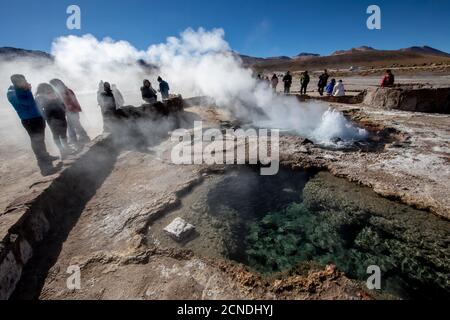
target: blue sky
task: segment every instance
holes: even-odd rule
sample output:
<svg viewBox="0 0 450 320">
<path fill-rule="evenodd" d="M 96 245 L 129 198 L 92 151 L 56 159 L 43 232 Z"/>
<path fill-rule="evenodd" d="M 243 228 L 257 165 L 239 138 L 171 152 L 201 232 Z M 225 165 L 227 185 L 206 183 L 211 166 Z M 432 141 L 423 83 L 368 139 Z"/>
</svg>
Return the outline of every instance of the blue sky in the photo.
<svg viewBox="0 0 450 320">
<path fill-rule="evenodd" d="M 0 0 L 0 46 L 9 46 L 46 51 L 50 51 L 52 41 L 55 37 L 71 34 L 79 35 L 90 33 L 99 38 L 109 36 L 116 40 L 127 40 L 139 49 L 145 49 L 151 44 L 163 42 L 169 36 L 177 35 L 188 27 L 196 28 L 201 27 L 208 29 L 219 27 L 225 29 L 225 37 L 233 49 L 241 53 L 256 56 L 296 55 L 300 52 L 309 52 L 327 54 L 339 49 L 345 49 L 366 44 L 381 49 L 395 49 L 417 45 L 429 45 L 450 53 L 450 0 L 405 0 L 401 1 L 383 0 L 344 0 L 336 1 L 288 0 L 170 0 L 163 1 L 147 0 L 108 1 L 100 0 L 34 0 L 12 1 Z M 82 9 L 82 28 L 79 32 L 66 29 L 66 7 L 71 4 L 78 4 Z M 369 4 L 378 4 L 382 11 L 382 30 L 367 30 L 366 25 L 366 10 Z"/>
</svg>

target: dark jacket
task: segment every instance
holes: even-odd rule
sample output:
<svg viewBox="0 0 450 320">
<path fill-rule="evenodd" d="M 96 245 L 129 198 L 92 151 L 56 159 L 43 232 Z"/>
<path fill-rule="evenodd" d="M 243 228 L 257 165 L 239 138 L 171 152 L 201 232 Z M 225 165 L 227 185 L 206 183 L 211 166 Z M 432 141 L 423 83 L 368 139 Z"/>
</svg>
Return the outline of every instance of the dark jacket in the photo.
<svg viewBox="0 0 450 320">
<path fill-rule="evenodd" d="M 326 73 L 322 73 L 324 74 L 320 75 L 318 85 L 320 87 L 326 87 L 329 77 L 330 76 Z"/>
<path fill-rule="evenodd" d="M 310 78 L 309 74 L 305 73 L 302 73 L 300 80 L 300 82 L 302 85 L 306 85 L 309 84 L 310 80 Z"/>
<path fill-rule="evenodd" d="M 36 101 L 42 112 L 46 120 L 50 121 L 54 119 L 65 120 L 66 113 L 65 110 L 65 106 L 63 102 L 58 95 L 54 94 L 36 94 Z"/>
<path fill-rule="evenodd" d="M 285 87 L 290 87 L 292 84 L 292 75 L 285 75 L 283 78 L 283 80 Z"/>
<path fill-rule="evenodd" d="M 169 94 L 169 89 L 170 91 L 169 85 L 166 81 L 162 80 L 161 82 L 160 80 L 159 86 L 161 94 L 164 98 L 168 98 Z"/>
<path fill-rule="evenodd" d="M 43 117 L 41 113 L 31 91 L 32 90 L 27 90 L 13 87 L 15 86 L 10 86 L 7 93 L 7 97 L 9 101 L 16 111 L 21 120 L 26 120 Z"/>
<path fill-rule="evenodd" d="M 100 93 L 99 97 L 99 101 L 98 101 L 103 114 L 112 113 L 116 111 L 116 104 L 114 96 L 112 91 L 104 91 Z"/>
<path fill-rule="evenodd" d="M 142 88 L 141 86 L 141 91 L 143 100 L 152 99 L 157 99 L 157 95 L 155 90 L 151 87 L 149 87 L 143 86 Z"/>
</svg>

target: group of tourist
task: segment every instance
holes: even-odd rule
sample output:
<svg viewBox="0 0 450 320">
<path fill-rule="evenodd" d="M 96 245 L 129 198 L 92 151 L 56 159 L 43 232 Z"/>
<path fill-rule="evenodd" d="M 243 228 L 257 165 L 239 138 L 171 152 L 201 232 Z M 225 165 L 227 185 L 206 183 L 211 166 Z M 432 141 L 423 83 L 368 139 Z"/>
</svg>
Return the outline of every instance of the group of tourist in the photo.
<svg viewBox="0 0 450 320">
<path fill-rule="evenodd" d="M 325 93 L 330 96 L 341 96 L 345 95 L 345 88 L 341 79 L 337 84 L 335 79 L 333 79 L 328 83 L 329 75 L 326 69 L 319 77 L 318 84 L 318 92 L 321 97 Z M 300 76 L 300 94 L 306 95 L 309 83 L 310 83 L 311 79 L 308 71 L 303 71 Z M 293 78 L 289 70 L 283 77 L 282 81 L 284 85 L 284 94 L 290 94 L 293 82 Z M 279 82 L 279 77 L 274 73 L 270 81 L 270 85 L 274 92 L 276 93 Z M 259 75 L 259 79 L 263 78 Z"/>
<path fill-rule="evenodd" d="M 59 79 L 54 79 L 46 83 L 42 83 L 38 85 L 35 96 L 33 96 L 30 84 L 23 75 L 16 74 L 11 76 L 12 85 L 8 89 L 7 98 L 16 111 L 31 140 L 31 146 L 43 175 L 48 175 L 54 173 L 56 169 L 52 162 L 60 158 L 52 156 L 48 153 L 45 142 L 45 129 L 47 123 L 52 133 L 54 141 L 60 152 L 60 156 L 62 160 L 77 152 L 81 146 L 91 140 L 80 122 L 81 106 L 74 92 Z M 110 131 L 111 125 L 115 120 L 126 117 L 124 113 L 120 108 L 124 106 L 124 98 L 116 86 L 101 80 L 97 94 L 97 101 L 102 113 L 105 131 Z M 331 79 L 328 83 L 329 75 L 326 69 L 319 77 L 318 86 L 318 92 L 321 97 L 325 94 L 336 97 L 345 96 L 345 88 L 342 80 Z M 149 80 L 145 79 L 140 89 L 142 98 L 147 104 L 153 104 L 157 102 L 157 93 Z M 300 77 L 300 94 L 306 94 L 310 79 L 309 71 L 304 71 Z M 169 84 L 158 76 L 159 90 L 163 100 L 169 99 Z M 387 70 L 381 82 L 381 87 L 389 87 L 394 85 L 395 79 L 391 70 Z M 289 70 L 282 79 L 284 86 L 284 94 L 290 94 L 293 78 Z M 261 81 L 265 81 L 276 92 L 280 80 L 275 73 L 272 78 L 257 76 Z"/>
<path fill-rule="evenodd" d="M 336 79 L 331 79 L 329 83 L 328 81 L 330 77 L 327 70 L 323 70 L 325 71 L 319 76 L 317 85 L 318 89 L 317 91 L 321 97 L 325 94 L 328 96 L 332 96 L 336 97 L 345 96 L 345 88 L 343 80 L 336 81 Z M 300 76 L 300 95 L 306 95 L 307 89 L 311 79 L 308 71 L 303 71 Z M 289 70 L 283 77 L 282 81 L 284 85 L 284 94 L 290 94 L 293 82 L 293 78 Z M 391 70 L 387 70 L 383 78 L 381 83 L 381 87 L 390 87 L 394 85 L 395 79 L 394 75 L 392 74 Z M 258 75 L 258 79 L 263 79 L 267 81 L 271 87 L 274 92 L 276 93 L 279 82 L 279 77 L 274 73 L 270 81 L 268 77 L 263 78 L 261 75 Z"/>
<path fill-rule="evenodd" d="M 59 159 L 64 160 L 70 155 L 75 153 L 84 145 L 91 140 L 80 122 L 81 106 L 74 92 L 59 79 L 54 79 L 46 83 L 40 83 L 34 96 L 32 92 L 32 87 L 23 74 L 15 74 L 10 77 L 12 83 L 7 92 L 7 98 L 17 113 L 31 140 L 31 146 L 42 174 L 47 175 L 55 173 L 59 167 L 53 167 L 53 162 Z M 104 122 L 104 130 L 108 131 L 113 120 L 125 116 L 120 108 L 124 106 L 124 100 L 122 95 L 115 85 L 101 81 L 97 94 L 97 101 L 102 113 Z M 149 80 L 144 80 L 141 90 L 142 99 L 149 104 L 157 103 L 157 92 L 152 86 Z M 47 124 L 52 132 L 53 139 L 60 152 L 60 157 L 50 156 L 45 143 L 45 129 Z M 159 90 L 163 100 L 169 99 L 169 84 L 158 76 Z"/>
</svg>

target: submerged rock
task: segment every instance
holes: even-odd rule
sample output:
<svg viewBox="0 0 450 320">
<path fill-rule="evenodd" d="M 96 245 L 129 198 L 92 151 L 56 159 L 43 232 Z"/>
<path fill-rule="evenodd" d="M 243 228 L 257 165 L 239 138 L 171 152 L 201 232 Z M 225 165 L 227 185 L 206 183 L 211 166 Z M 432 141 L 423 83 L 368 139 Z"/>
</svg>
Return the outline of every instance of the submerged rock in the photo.
<svg viewBox="0 0 450 320">
<path fill-rule="evenodd" d="M 171 236 L 174 240 L 178 241 L 182 241 L 186 239 L 195 229 L 195 227 L 191 224 L 190 224 L 181 218 L 176 218 L 165 228 L 164 229 L 165 232 Z"/>
</svg>

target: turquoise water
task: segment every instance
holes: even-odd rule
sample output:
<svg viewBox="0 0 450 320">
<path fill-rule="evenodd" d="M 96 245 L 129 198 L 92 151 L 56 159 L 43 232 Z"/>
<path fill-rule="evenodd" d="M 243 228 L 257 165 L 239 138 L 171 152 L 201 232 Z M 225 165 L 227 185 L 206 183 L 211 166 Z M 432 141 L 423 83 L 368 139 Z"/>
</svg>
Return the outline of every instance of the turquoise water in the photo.
<svg viewBox="0 0 450 320">
<path fill-rule="evenodd" d="M 289 270 L 305 263 L 314 263 L 322 265 L 333 263 L 350 278 L 367 281 L 367 266 L 378 265 L 382 271 L 382 291 L 396 297 L 411 299 L 450 298 L 450 222 L 441 219 L 428 212 L 420 211 L 378 196 L 370 189 L 358 186 L 343 179 L 337 178 L 328 173 L 309 174 L 284 170 L 274 177 L 261 177 L 257 171 L 242 169 L 238 174 L 224 178 L 208 192 L 208 214 L 227 222 L 230 231 L 226 244 L 228 257 L 264 274 L 272 274 Z"/>
</svg>

